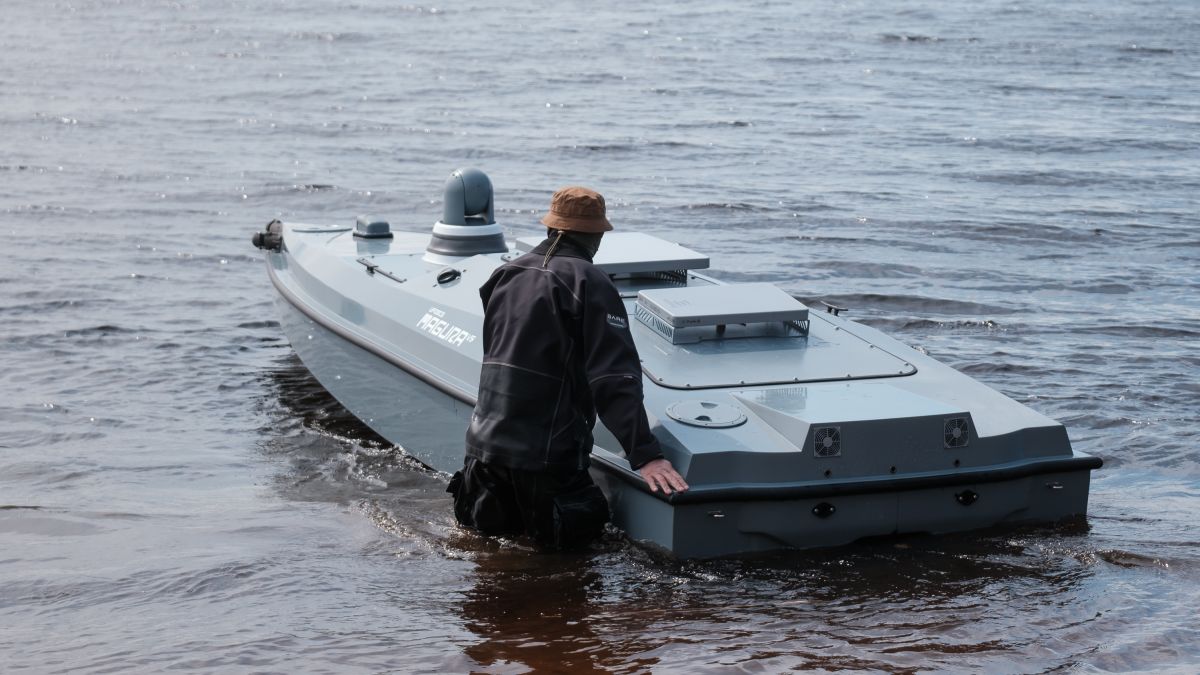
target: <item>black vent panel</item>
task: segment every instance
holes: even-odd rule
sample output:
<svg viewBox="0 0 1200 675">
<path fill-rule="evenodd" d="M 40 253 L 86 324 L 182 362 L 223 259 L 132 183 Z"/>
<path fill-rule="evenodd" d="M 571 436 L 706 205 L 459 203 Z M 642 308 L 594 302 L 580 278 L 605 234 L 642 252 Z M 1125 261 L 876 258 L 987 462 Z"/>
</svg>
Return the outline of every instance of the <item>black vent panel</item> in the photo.
<svg viewBox="0 0 1200 675">
<path fill-rule="evenodd" d="M 817 427 L 814 431 L 814 453 L 816 457 L 836 457 L 841 455 L 841 450 L 840 427 Z"/>
<path fill-rule="evenodd" d="M 968 419 L 964 417 L 946 418 L 944 426 L 944 447 L 950 449 L 966 447 L 969 443 L 970 437 Z"/>
</svg>

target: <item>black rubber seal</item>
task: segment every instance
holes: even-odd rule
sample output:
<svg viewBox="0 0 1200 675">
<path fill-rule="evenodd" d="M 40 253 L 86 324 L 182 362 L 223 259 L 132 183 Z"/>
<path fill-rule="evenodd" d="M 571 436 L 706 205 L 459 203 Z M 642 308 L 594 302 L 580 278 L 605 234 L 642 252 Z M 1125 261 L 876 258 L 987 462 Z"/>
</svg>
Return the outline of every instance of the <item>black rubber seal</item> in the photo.
<svg viewBox="0 0 1200 675">
<path fill-rule="evenodd" d="M 1099 469 L 1103 464 L 1102 458 L 1091 456 L 1072 456 L 1074 457 L 1023 461 L 1019 463 L 978 469 L 905 477 L 893 477 L 816 483 L 812 482 L 694 487 L 685 492 L 667 495 L 657 492 L 650 493 L 674 505 L 692 504 L 713 502 L 818 499 L 856 495 L 917 490 L 931 488 L 999 482 L 1046 474 Z M 605 458 L 592 455 L 598 465 L 628 483 L 649 491 L 640 475 Z"/>
</svg>

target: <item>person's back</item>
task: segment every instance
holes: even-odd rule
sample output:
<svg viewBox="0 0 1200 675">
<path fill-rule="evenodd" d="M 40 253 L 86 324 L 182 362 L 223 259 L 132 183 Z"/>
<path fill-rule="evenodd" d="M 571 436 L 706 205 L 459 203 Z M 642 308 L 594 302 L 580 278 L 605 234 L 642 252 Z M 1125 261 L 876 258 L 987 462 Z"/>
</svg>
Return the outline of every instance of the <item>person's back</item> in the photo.
<svg viewBox="0 0 1200 675">
<path fill-rule="evenodd" d="M 528 254 L 501 267 L 481 289 L 485 310 L 483 338 L 484 356 L 481 372 L 479 400 L 467 436 L 468 455 L 510 468 L 534 471 L 580 470 L 587 467 L 597 406 L 601 417 L 613 432 L 629 434 L 620 440 L 634 469 L 662 455 L 641 410 L 642 392 L 641 371 L 623 303 L 608 276 L 591 264 L 588 252 L 567 234 L 547 261 L 545 253 L 554 243 L 553 237 Z"/>
<path fill-rule="evenodd" d="M 608 519 L 607 504 L 587 473 L 596 413 L 620 441 L 633 469 L 639 469 L 653 489 L 682 490 L 687 486 L 662 455 L 657 441 L 650 432 L 642 400 L 642 376 L 624 305 L 608 276 L 590 263 L 604 231 L 611 228 L 604 215 L 603 198 L 584 188 L 567 188 L 556 193 L 545 222 L 552 229 L 549 237 L 533 251 L 498 268 L 480 290 L 485 310 L 482 364 L 478 399 L 467 434 L 465 467 L 451 483 L 458 521 L 488 534 L 530 534 L 541 543 L 560 547 L 592 539 Z"/>
</svg>

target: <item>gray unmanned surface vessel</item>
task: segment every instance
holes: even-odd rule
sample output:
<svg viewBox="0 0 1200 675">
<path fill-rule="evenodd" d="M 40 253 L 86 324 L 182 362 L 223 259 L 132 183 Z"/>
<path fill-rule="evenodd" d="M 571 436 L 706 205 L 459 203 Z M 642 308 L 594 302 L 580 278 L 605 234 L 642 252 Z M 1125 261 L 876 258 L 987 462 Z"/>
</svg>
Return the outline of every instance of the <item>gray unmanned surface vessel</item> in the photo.
<svg viewBox="0 0 1200 675">
<path fill-rule="evenodd" d="M 833 314 L 814 312 L 771 284 L 727 284 L 695 271 L 709 266 L 707 256 L 642 233 L 609 233 L 594 262 L 612 276 L 625 302 L 644 369 L 645 403 L 653 431 L 692 489 L 669 497 L 650 492 L 609 431 L 597 425 L 591 471 L 610 499 L 615 523 L 635 539 L 652 543 L 683 557 L 706 557 L 777 549 L 840 545 L 869 535 L 960 531 L 1011 522 L 1048 522 L 1086 514 L 1091 469 L 1100 468 L 1101 459 L 1073 451 L 1063 426 L 880 332 Z M 360 217 L 355 226 L 271 223 L 255 236 L 278 294 L 283 329 L 308 370 L 355 416 L 432 468 L 452 472 L 462 465 L 465 432 L 476 397 L 482 352 L 480 286 L 495 268 L 537 244 L 542 238 L 520 238 L 510 247 L 495 220 L 490 180 L 479 170 L 456 170 L 447 183 L 444 215 L 431 234 L 395 231 L 385 222 Z"/>
</svg>

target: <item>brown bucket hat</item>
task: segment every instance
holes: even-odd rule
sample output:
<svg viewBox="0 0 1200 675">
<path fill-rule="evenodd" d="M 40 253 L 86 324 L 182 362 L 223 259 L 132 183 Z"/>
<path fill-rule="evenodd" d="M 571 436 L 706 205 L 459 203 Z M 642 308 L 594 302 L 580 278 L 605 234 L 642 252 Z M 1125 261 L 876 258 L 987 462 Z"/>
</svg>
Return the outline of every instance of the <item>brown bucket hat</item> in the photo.
<svg viewBox="0 0 1200 675">
<path fill-rule="evenodd" d="M 554 229 L 587 233 L 600 233 L 611 231 L 613 227 L 606 217 L 606 208 L 603 196 L 593 190 L 579 186 L 570 186 L 558 190 L 553 195 L 549 212 L 540 220 L 543 224 Z"/>
</svg>

